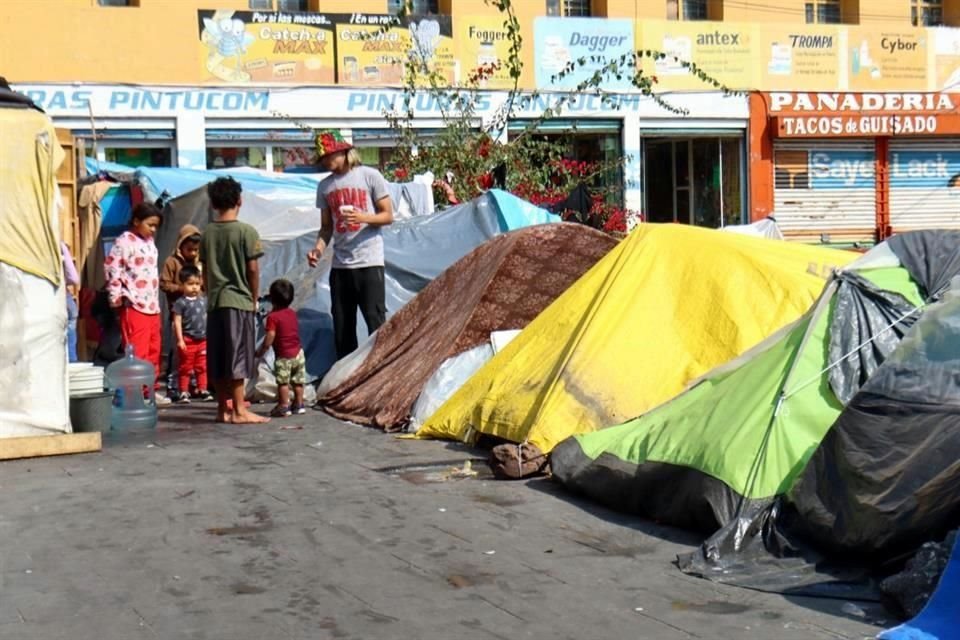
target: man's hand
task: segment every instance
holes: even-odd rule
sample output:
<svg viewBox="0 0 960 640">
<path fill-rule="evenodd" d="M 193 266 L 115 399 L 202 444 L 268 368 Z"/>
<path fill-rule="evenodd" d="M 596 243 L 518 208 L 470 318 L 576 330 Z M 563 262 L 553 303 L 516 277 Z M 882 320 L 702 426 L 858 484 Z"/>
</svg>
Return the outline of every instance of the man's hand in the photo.
<svg viewBox="0 0 960 640">
<path fill-rule="evenodd" d="M 341 212 L 341 220 L 349 226 L 364 224 L 368 223 L 368 217 L 366 213 L 354 209 Z"/>
<path fill-rule="evenodd" d="M 177 344 L 179 350 L 185 352 L 187 348 L 187 346 L 184 340 L 179 340 Z"/>
<path fill-rule="evenodd" d="M 322 240 L 317 243 L 314 249 L 310 250 L 307 254 L 308 263 L 311 268 L 316 267 L 320 260 L 325 249 L 326 245 Z"/>
</svg>

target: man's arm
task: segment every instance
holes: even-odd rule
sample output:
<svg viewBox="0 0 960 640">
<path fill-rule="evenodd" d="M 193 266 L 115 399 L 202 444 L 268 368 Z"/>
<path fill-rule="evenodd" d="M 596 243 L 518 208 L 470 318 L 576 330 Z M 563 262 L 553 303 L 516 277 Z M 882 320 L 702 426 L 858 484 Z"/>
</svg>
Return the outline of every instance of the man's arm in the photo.
<svg viewBox="0 0 960 640">
<path fill-rule="evenodd" d="M 393 221 L 393 217 L 392 202 L 390 196 L 385 196 L 375 202 L 375 213 L 371 214 L 360 214 L 358 217 L 358 222 L 374 226 L 385 226 L 390 225 Z"/>
<path fill-rule="evenodd" d="M 259 286 L 260 276 L 258 259 L 247 260 L 246 267 L 246 272 L 247 278 L 251 291 L 254 308 L 255 310 L 258 308 Z"/>
<path fill-rule="evenodd" d="M 315 267 L 319 261 L 325 249 L 329 245 L 333 230 L 333 221 L 331 212 L 329 208 L 323 208 L 321 211 L 321 228 L 314 249 L 308 252 L 307 256 L 308 262 L 311 267 Z"/>
</svg>

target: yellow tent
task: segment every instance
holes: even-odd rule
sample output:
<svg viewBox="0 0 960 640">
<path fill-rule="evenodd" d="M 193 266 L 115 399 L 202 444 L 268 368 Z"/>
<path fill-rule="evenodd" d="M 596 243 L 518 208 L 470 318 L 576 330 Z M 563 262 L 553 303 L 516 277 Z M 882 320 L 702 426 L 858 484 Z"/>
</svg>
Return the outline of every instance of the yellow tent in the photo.
<svg viewBox="0 0 960 640">
<path fill-rule="evenodd" d="M 822 290 L 827 274 L 859 257 L 854 253 L 686 226 L 646 224 L 637 229 L 538 316 L 527 328 L 462 386 L 417 432 L 417 436 L 471 441 L 481 433 L 517 442 L 527 441 L 546 453 L 567 436 L 625 422 L 678 395 L 690 381 L 716 366 L 738 356 L 808 310 Z"/>
</svg>

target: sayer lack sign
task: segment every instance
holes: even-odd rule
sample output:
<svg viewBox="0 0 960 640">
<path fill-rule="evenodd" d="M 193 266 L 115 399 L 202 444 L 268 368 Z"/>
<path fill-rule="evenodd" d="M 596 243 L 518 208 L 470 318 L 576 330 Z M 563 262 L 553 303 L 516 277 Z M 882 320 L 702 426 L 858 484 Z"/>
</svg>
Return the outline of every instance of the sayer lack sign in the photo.
<svg viewBox="0 0 960 640">
<path fill-rule="evenodd" d="M 933 135 L 960 134 L 960 115 L 955 97 L 950 94 L 936 93 L 789 93 L 767 93 L 768 112 L 773 125 L 774 135 L 784 138 L 827 137 L 926 136 Z"/>
</svg>

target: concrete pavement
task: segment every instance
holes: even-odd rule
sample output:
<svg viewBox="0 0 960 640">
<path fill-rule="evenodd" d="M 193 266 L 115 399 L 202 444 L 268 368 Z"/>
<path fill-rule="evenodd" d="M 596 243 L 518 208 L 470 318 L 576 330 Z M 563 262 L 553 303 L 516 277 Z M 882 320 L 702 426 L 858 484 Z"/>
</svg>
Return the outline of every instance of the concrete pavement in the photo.
<svg viewBox="0 0 960 640">
<path fill-rule="evenodd" d="M 844 615 L 841 601 L 789 598 L 718 585 L 682 574 L 671 562 L 701 540 L 697 536 L 619 514 L 571 496 L 547 478 L 507 483 L 483 478 L 443 479 L 438 470 L 461 466 L 468 458 L 483 473 L 482 454 L 451 443 L 408 441 L 340 422 L 318 413 L 255 427 L 211 425 L 211 405 L 167 409 L 156 433 L 106 438 L 103 453 L 0 463 L 0 639 L 127 640 L 137 638 L 231 639 L 510 639 L 869 638 L 880 629 L 870 622 L 889 618 L 879 607 L 860 603 L 867 619 Z"/>
</svg>

